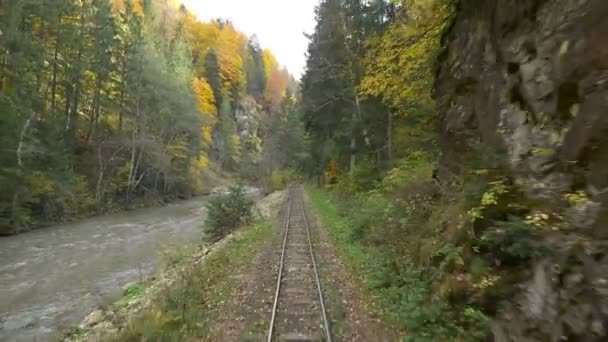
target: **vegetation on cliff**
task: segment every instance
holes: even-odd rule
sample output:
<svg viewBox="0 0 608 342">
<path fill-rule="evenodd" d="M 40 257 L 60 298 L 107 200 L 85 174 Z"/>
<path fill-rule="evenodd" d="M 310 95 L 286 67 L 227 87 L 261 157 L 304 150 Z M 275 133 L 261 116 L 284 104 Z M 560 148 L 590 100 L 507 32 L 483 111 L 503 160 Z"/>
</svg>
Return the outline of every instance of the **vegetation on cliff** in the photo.
<svg viewBox="0 0 608 342">
<path fill-rule="evenodd" d="M 605 337 L 605 279 L 597 272 L 605 267 L 606 174 L 604 161 L 606 121 L 593 114 L 605 110 L 605 64 L 582 62 L 606 57 L 605 45 L 597 39 L 607 27 L 600 18 L 608 9 L 604 2 L 530 1 L 517 6 L 503 1 L 452 0 L 373 2 L 323 0 L 319 6 L 316 30 L 310 41 L 308 69 L 301 86 L 304 117 L 311 140 L 313 164 L 309 170 L 329 194 L 312 189 L 313 198 L 340 248 L 393 320 L 400 324 L 410 340 L 484 340 L 492 335 L 498 340 L 548 340 L 558 338 L 600 340 Z"/>
</svg>

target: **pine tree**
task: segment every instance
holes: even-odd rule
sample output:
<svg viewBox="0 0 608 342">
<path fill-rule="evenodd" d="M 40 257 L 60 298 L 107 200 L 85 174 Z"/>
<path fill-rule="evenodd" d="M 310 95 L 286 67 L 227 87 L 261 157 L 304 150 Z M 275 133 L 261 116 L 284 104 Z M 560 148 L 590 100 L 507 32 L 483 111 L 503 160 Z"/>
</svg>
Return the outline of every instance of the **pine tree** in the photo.
<svg viewBox="0 0 608 342">
<path fill-rule="evenodd" d="M 317 174 L 321 173 L 327 161 L 335 156 L 348 156 L 350 146 L 349 129 L 351 118 L 351 96 L 354 86 L 350 77 L 350 58 L 346 43 L 346 35 L 343 17 L 343 8 L 340 0 L 323 0 L 320 5 L 317 12 L 317 24 L 308 49 L 308 56 L 306 72 L 302 81 L 302 103 L 306 125 L 306 129 L 310 132 L 313 155 L 313 159 L 317 162 L 316 169 Z"/>
<path fill-rule="evenodd" d="M 263 51 L 256 36 L 252 36 L 249 40 L 248 45 L 248 57 L 246 66 L 247 82 L 248 87 L 247 92 L 259 101 L 263 98 L 267 80 L 264 62 Z"/>
</svg>

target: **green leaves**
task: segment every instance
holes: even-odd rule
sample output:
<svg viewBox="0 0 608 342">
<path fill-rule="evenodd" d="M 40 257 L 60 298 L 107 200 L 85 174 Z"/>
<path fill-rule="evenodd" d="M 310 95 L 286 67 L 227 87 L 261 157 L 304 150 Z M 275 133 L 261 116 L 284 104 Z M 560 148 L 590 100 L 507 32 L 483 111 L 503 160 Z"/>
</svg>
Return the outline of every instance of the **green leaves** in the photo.
<svg viewBox="0 0 608 342">
<path fill-rule="evenodd" d="M 250 222 L 252 218 L 253 201 L 247 197 L 244 188 L 238 186 L 230 189 L 228 194 L 223 194 L 214 198 L 207 204 L 208 214 L 205 224 L 205 234 L 207 239 L 212 242 L 217 240 L 225 236 L 241 226 Z"/>
</svg>

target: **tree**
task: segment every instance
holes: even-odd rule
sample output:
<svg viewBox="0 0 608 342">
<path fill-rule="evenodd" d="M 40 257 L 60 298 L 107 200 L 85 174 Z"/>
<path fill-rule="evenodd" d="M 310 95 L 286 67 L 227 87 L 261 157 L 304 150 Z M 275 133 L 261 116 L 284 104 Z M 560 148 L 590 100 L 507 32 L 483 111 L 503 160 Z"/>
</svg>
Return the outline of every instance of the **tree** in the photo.
<svg viewBox="0 0 608 342">
<path fill-rule="evenodd" d="M 220 165 L 227 170 L 236 170 L 239 161 L 240 153 L 240 137 L 238 133 L 233 111 L 229 101 L 225 100 L 220 109 L 220 124 L 218 130 L 216 131 L 215 144 L 218 150 Z"/>
<path fill-rule="evenodd" d="M 260 46 L 259 42 L 256 36 L 252 36 L 249 40 L 248 45 L 248 57 L 246 66 L 247 80 L 247 92 L 259 101 L 263 98 L 266 86 L 267 76 L 264 61 L 264 52 Z"/>
<path fill-rule="evenodd" d="M 212 142 L 212 133 L 217 120 L 217 110 L 213 90 L 205 78 L 194 78 L 192 84 L 193 89 L 197 100 L 198 109 L 201 114 L 201 120 L 202 124 L 201 129 L 202 142 L 207 150 L 209 149 Z"/>
<path fill-rule="evenodd" d="M 361 61 L 367 53 L 369 41 L 382 34 L 394 19 L 395 5 L 383 1 L 337 0 L 323 0 L 317 12 L 317 26 L 310 42 L 306 72 L 302 84 L 302 105 L 307 129 L 310 134 L 313 154 L 316 167 L 315 174 L 322 174 L 329 160 L 337 161 L 341 169 L 349 169 L 352 173 L 361 161 L 375 164 L 378 169 L 386 169 L 392 167 L 393 153 L 393 123 L 392 112 L 377 94 L 361 93 L 360 86 L 368 71 Z"/>
<path fill-rule="evenodd" d="M 359 88 L 362 94 L 379 97 L 396 111 L 404 112 L 413 107 L 424 107 L 429 109 L 434 105 L 431 96 L 431 90 L 433 79 L 434 62 L 440 51 L 440 36 L 451 22 L 453 10 L 452 1 L 444 0 L 426 2 L 422 1 L 408 0 L 402 8 L 400 19 L 389 27 L 383 34 L 369 39 L 370 48 L 364 59 L 365 75 Z"/>
<path fill-rule="evenodd" d="M 200 22 L 182 6 L 178 6 L 171 0 L 59 0 L 51 2 L 38 0 L 0 1 L 0 144 L 0 185 L 4 191 L 0 195 L 0 234 L 47 222 L 52 222 L 157 198 L 186 197 L 204 190 L 203 176 L 210 163 L 216 162 L 233 171 L 246 164 L 258 167 L 263 145 L 262 118 L 270 115 L 254 115 L 256 121 L 244 135 L 243 117 L 253 116 L 245 108 L 263 108 L 252 99 L 262 102 L 268 82 L 264 60 L 273 54 L 264 51 L 254 37 L 249 39 L 229 22 L 216 20 L 209 23 Z M 275 66 L 273 70 L 280 74 L 282 81 L 291 77 Z M 283 93 L 285 86 L 273 87 L 273 94 Z"/>
</svg>

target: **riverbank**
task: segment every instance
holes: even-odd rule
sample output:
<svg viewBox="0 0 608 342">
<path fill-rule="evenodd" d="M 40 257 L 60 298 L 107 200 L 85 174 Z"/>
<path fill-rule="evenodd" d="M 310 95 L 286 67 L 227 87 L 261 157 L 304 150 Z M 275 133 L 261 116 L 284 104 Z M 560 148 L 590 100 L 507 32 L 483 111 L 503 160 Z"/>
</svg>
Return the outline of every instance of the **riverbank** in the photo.
<svg viewBox="0 0 608 342">
<path fill-rule="evenodd" d="M 104 340 L 133 338 L 149 338 L 163 336 L 198 336 L 209 329 L 205 322 L 209 322 L 214 313 L 219 312 L 225 298 L 229 298 L 235 278 L 231 276 L 232 272 L 248 263 L 260 244 L 267 240 L 272 230 L 270 219 L 283 201 L 283 192 L 276 192 L 259 201 L 256 206 L 257 220 L 255 224 L 243 228 L 212 245 L 199 244 L 193 251 L 175 257 L 158 276 L 124 286 L 122 298 L 104 309 L 93 312 L 78 325 L 70 328 L 66 336 L 66 341 Z"/>
<path fill-rule="evenodd" d="M 166 251 L 172 251 L 201 243 L 201 226 L 207 216 L 205 206 L 209 197 L 199 197 L 165 206 L 98 216 L 73 223 L 54 226 L 0 239 L 0 340 L 19 341 L 51 341 L 60 338 L 63 331 L 99 307 L 106 306 L 120 296 L 124 285 L 150 276 L 164 263 Z"/>
<path fill-rule="evenodd" d="M 29 224 L 18 227 L 12 226 L 7 226 L 0 224 L 0 239 L 4 237 L 12 236 L 59 225 L 71 224 L 80 221 L 106 215 L 118 214 L 143 209 L 164 206 L 190 200 L 194 198 L 213 194 L 221 191 L 236 183 L 235 176 L 227 173 L 214 166 L 205 171 L 204 183 L 209 185 L 199 193 L 188 198 L 181 198 L 176 196 L 157 194 L 134 198 L 128 203 L 112 203 L 82 211 L 73 213 L 67 216 L 55 217 L 33 218 Z"/>
</svg>

